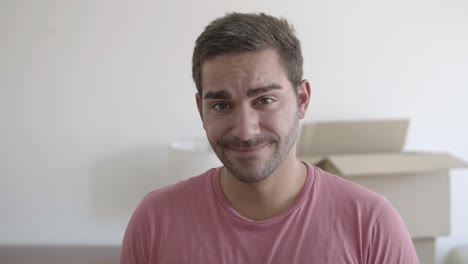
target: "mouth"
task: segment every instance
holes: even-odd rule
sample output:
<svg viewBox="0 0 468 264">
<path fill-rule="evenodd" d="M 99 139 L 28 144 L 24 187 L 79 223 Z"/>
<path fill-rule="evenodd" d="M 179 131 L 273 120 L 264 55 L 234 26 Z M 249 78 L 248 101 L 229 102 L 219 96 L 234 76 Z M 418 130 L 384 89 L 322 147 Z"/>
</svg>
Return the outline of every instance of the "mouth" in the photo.
<svg viewBox="0 0 468 264">
<path fill-rule="evenodd" d="M 248 154 L 253 153 L 263 148 L 268 145 L 268 142 L 267 142 L 265 143 L 264 143 L 252 146 L 244 147 L 238 146 L 240 147 L 235 146 L 235 147 L 232 146 L 228 148 L 231 151 L 244 154 Z"/>
</svg>

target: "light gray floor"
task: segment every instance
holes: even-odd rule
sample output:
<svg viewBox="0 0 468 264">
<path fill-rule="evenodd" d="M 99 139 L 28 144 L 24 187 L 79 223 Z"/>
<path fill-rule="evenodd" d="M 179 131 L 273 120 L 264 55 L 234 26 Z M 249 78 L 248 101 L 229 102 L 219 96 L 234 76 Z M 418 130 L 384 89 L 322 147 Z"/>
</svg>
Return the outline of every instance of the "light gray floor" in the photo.
<svg viewBox="0 0 468 264">
<path fill-rule="evenodd" d="M 0 246 L 0 263 L 3 264 L 118 264 L 120 255 L 120 247 L 104 246 Z"/>
</svg>

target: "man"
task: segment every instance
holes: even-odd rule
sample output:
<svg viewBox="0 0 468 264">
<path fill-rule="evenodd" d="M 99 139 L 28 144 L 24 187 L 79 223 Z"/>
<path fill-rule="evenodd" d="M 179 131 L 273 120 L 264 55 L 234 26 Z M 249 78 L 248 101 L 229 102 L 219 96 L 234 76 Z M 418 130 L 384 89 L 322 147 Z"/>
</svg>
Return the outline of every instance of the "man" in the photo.
<svg viewBox="0 0 468 264">
<path fill-rule="evenodd" d="M 209 170 L 203 174 L 148 194 L 137 208 L 129 223 L 123 242 L 121 263 L 334 263 L 419 263 L 407 230 L 398 214 L 385 198 L 351 182 L 325 172 L 309 164 L 300 161 L 296 156 L 296 142 L 299 120 L 305 116 L 311 93 L 309 81 L 302 79 L 302 57 L 300 43 L 287 21 L 263 14 L 246 14 L 232 13 L 211 22 L 197 39 L 193 57 L 193 77 L 197 88 L 196 101 L 208 140 L 224 166 Z"/>
</svg>

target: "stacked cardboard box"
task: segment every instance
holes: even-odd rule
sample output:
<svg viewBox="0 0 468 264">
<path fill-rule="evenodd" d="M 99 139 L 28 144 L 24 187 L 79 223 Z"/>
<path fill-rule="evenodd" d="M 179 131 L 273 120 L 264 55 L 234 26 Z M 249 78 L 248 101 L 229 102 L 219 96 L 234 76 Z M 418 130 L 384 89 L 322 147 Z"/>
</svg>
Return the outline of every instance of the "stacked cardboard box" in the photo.
<svg viewBox="0 0 468 264">
<path fill-rule="evenodd" d="M 383 121 L 334 122 L 309 123 L 303 126 L 298 146 L 298 152 L 300 159 L 307 161 L 327 171 L 353 181 L 385 196 L 399 212 L 407 227 L 412 238 L 421 263 L 428 264 L 435 263 L 436 237 L 450 235 L 450 183 L 449 170 L 453 168 L 466 167 L 466 163 L 446 153 L 406 152 L 402 152 L 406 137 L 409 120 L 385 120 Z"/>
</svg>

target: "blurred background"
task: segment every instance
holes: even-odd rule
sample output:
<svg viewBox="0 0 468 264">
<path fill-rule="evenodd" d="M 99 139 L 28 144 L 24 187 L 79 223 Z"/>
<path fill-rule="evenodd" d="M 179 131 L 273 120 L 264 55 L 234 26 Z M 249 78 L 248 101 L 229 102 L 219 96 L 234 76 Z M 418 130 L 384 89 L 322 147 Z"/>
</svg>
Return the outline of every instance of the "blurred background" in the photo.
<svg viewBox="0 0 468 264">
<path fill-rule="evenodd" d="M 195 104 L 195 87 L 191 78 L 191 58 L 195 39 L 207 23 L 229 11 L 248 12 L 262 12 L 285 17 L 293 23 L 302 42 L 305 63 L 304 77 L 310 80 L 312 87 L 312 99 L 305 121 L 347 120 L 409 118 L 410 124 L 405 150 L 447 151 L 466 161 L 468 156 L 468 2 L 464 0 L 395 0 L 391 1 L 367 0 L 348 1 L 342 0 L 280 0 L 118 1 L 91 0 L 71 1 L 46 0 L 40 1 L 0 0 L 0 246 L 23 245 L 120 245 L 126 225 L 133 210 L 148 191 L 181 180 L 169 170 L 168 143 L 184 138 L 203 137 L 204 133 Z M 452 235 L 437 240 L 437 259 L 440 264 L 451 249 L 468 243 L 468 170 L 452 170 L 451 212 L 452 216 Z"/>
</svg>

